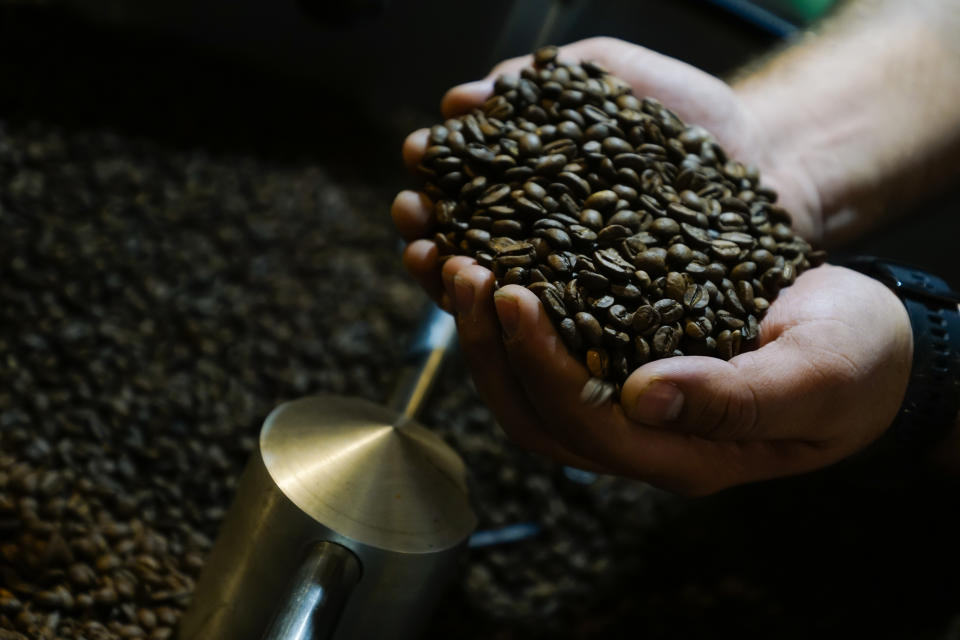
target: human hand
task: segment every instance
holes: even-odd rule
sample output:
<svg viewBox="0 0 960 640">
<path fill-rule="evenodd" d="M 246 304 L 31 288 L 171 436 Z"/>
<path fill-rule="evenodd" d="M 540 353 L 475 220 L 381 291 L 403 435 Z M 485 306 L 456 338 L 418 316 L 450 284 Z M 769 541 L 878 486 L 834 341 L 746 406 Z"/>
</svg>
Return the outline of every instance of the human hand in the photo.
<svg viewBox="0 0 960 640">
<path fill-rule="evenodd" d="M 653 361 L 637 369 L 623 385 L 620 402 L 591 406 L 579 402 L 580 390 L 590 377 L 583 365 L 569 354 L 534 293 L 520 286 L 506 286 L 493 294 L 494 276 L 465 256 L 446 261 L 441 274 L 456 315 L 461 345 L 478 390 L 508 435 L 518 444 L 576 466 L 634 477 L 685 495 L 705 494 L 738 484 L 809 471 L 838 461 L 874 441 L 893 420 L 905 392 L 912 356 L 912 337 L 907 313 L 895 295 L 879 282 L 847 269 L 825 265 L 802 274 L 792 286 L 782 291 L 761 323 L 757 349 L 727 360 L 689 355 Z"/>
<path fill-rule="evenodd" d="M 655 97 L 689 123 L 704 126 L 734 159 L 759 166 L 763 184 L 777 191 L 779 204 L 791 212 L 795 231 L 812 242 L 820 239 L 822 226 L 817 192 L 811 183 L 805 166 L 791 154 L 778 155 L 770 152 L 780 132 L 765 130 L 752 115 L 749 107 L 732 88 L 720 80 L 692 66 L 641 47 L 615 39 L 602 37 L 583 40 L 561 48 L 559 59 L 596 61 L 631 86 L 635 95 Z M 427 239 L 432 227 L 432 204 L 425 194 L 413 191 L 402 191 L 395 200 L 392 209 L 393 219 L 399 231 L 410 243 L 404 255 L 404 264 L 430 295 L 443 305 L 436 247 Z M 530 63 L 530 56 L 505 60 L 496 66 L 485 79 L 454 87 L 443 98 L 440 109 L 445 117 L 452 117 L 478 106 L 492 94 L 494 80 L 501 75 L 515 73 Z M 403 147 L 404 163 L 413 171 L 426 149 L 429 131 L 422 128 L 408 136 Z"/>
<path fill-rule="evenodd" d="M 403 192 L 396 199 L 392 214 L 401 233 L 411 242 L 403 256 L 406 266 L 432 295 L 457 314 L 462 346 L 480 392 L 507 432 L 516 442 L 574 465 L 635 476 L 678 491 L 700 494 L 733 484 L 810 469 L 837 460 L 880 433 L 897 409 L 909 369 L 910 335 L 902 305 L 887 291 L 864 277 L 837 268 L 808 272 L 841 274 L 831 278 L 806 274 L 778 299 L 761 325 L 760 350 L 726 362 L 710 358 L 675 358 L 651 363 L 637 370 L 624 386 L 620 404 L 594 408 L 579 403 L 579 391 L 589 374 L 567 353 L 533 294 L 519 287 L 504 288 L 493 306 L 493 275 L 464 256 L 447 260 L 441 273 L 436 247 L 426 239 L 431 227 L 431 202 L 422 194 Z M 653 95 L 689 122 L 704 125 L 733 157 L 747 162 L 764 156 L 765 133 L 755 126 L 749 112 L 726 84 L 689 66 L 635 46 L 608 39 L 593 39 L 562 48 L 560 58 L 596 60 L 633 86 L 636 95 Z M 801 171 L 760 164 L 766 184 L 780 191 L 781 203 L 795 212 L 795 226 L 811 238 L 819 226 L 812 206 L 808 206 Z M 528 62 L 519 58 L 499 65 L 487 80 L 455 88 L 443 99 L 443 114 L 450 116 L 476 106 L 489 96 L 494 76 L 522 68 Z M 655 379 L 674 383 L 686 399 L 675 420 L 658 420 L 649 413 L 664 403 L 664 395 L 646 384 Z M 869 321 L 884 320 L 874 343 L 852 331 L 840 331 L 869 310 Z M 871 293 L 870 302 L 838 310 L 831 295 L 844 302 L 855 299 L 843 286 L 826 286 L 835 279 Z M 403 149 L 408 165 L 415 166 L 426 147 L 426 130 L 411 134 Z M 513 299 L 517 305 L 520 329 L 505 341 L 500 333 Z M 848 417 L 848 405 L 862 412 L 845 434 L 834 433 L 832 415 Z M 770 427 L 771 415 L 785 409 L 798 417 L 786 430 Z M 877 362 L 903 362 L 903 366 L 885 370 Z M 877 402 L 868 395 L 871 390 L 886 394 Z M 888 377 L 879 382 L 873 371 L 882 369 Z M 829 406 L 838 397 L 846 402 L 841 408 Z M 818 330 L 831 340 L 824 348 Z M 790 398 L 804 411 L 793 411 Z"/>
</svg>

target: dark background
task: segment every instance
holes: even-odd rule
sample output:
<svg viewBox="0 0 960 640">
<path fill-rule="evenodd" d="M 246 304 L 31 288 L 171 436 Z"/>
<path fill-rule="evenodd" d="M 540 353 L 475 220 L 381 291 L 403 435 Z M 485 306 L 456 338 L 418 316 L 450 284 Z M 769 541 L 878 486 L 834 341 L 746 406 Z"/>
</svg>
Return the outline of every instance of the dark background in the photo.
<svg viewBox="0 0 960 640">
<path fill-rule="evenodd" d="M 387 213 L 393 192 L 410 184 L 399 163 L 399 145 L 408 131 L 436 121 L 439 98 L 450 85 L 482 76 L 493 63 L 545 41 L 561 43 L 592 35 L 619 36 L 722 75 L 776 45 L 780 39 L 711 4 L 693 0 L 568 2 L 551 18 L 551 3 L 492 1 L 476 5 L 432 0 L 357 3 L 359 13 L 332 4 L 225 0 L 125 3 L 120 1 L 14 2 L 0 1 L 0 159 L 24 156 L 23 166 L 48 179 L 33 190 L 13 163 L 0 165 L 0 277 L 15 282 L 16 297 L 3 288 L 3 354 L 20 350 L 21 367 L 47 367 L 17 340 L 38 325 L 30 301 L 67 296 L 68 276 L 30 279 L 18 272 L 12 256 L 31 255 L 46 225 L 63 231 L 68 253 L 83 254 L 97 243 L 86 233 L 70 238 L 70 222 L 111 207 L 124 222 L 121 229 L 150 247 L 160 233 L 183 234 L 185 251 L 170 282 L 184 282 L 185 299 L 210 294 L 220 305 L 217 318 L 187 303 L 164 316 L 173 344 L 199 344 L 203 335 L 216 344 L 215 324 L 260 323 L 209 358 L 241 379 L 251 404 L 215 437 L 199 414 L 183 413 L 177 428 L 225 441 L 255 434 L 266 411 L 281 400 L 324 390 L 378 399 L 415 320 L 408 311 L 423 300 L 401 273 Z M 589 487 L 569 483 L 555 467 L 507 447 L 487 412 L 472 393 L 462 363 L 456 361 L 424 420 L 462 451 L 478 482 L 481 528 L 532 520 L 546 528 L 541 538 L 470 553 L 462 582 L 441 606 L 429 636 L 475 638 L 711 637 L 772 638 L 918 637 L 943 640 L 959 637 L 956 493 L 924 482 L 904 489 L 885 467 L 867 474 L 843 469 L 731 491 L 704 500 L 682 501 L 629 483 L 602 481 Z M 958 281 L 954 248 L 960 225 L 949 194 L 934 196 L 891 227 L 847 248 L 912 261 Z M 32 378 L 3 371 L 2 416 L 3 452 L 27 456 L 30 435 L 49 428 L 33 404 Z M 166 193 L 182 186 L 188 213 L 157 212 L 158 226 L 138 226 L 141 203 L 124 208 L 135 193 Z M 231 236 L 231 214 L 246 220 L 251 209 L 292 226 L 266 243 Z M 322 302 L 299 310 L 317 325 L 275 334 L 269 323 L 287 321 L 290 281 Z M 124 264 L 120 278 L 132 282 L 167 276 L 168 263 Z M 94 161 L 122 163 L 102 190 L 90 189 Z M 242 355 L 265 344 L 278 345 L 268 370 Z M 268 265 L 255 279 L 235 281 L 244 261 Z M 194 380 L 207 374 L 182 362 L 161 369 Z M 226 475 L 240 470 L 247 451 L 225 446 L 230 455 Z M 81 181 L 58 181 L 59 166 L 75 166 Z M 145 311 L 126 309 L 118 322 L 137 326 Z M 77 358 L 62 369 L 88 376 L 87 363 Z M 369 255 L 345 256 L 337 247 L 369 248 Z M 206 180 L 210 188 L 192 196 L 189 185 Z M 107 423 L 112 411 L 105 402 L 95 409 Z M 349 229 L 355 219 L 372 241 Z M 201 212 L 222 202 L 217 218 Z M 311 205 L 284 199 L 284 189 Z M 247 313 L 242 301 L 261 301 Z M 201 525 L 212 536 L 216 520 Z"/>
<path fill-rule="evenodd" d="M 738 2 L 673 1 L 491 0 L 476 9 L 442 0 L 359 0 L 355 2 L 222 0 L 125 3 L 118 0 L 0 1 L 0 66 L 3 70 L 0 107 L 5 118 L 46 118 L 74 126 L 103 125 L 183 143 L 231 148 L 252 148 L 286 156 L 299 153 L 313 158 L 336 147 L 337 139 L 362 127 L 379 141 L 365 150 L 363 163 L 380 162 L 395 168 L 398 145 L 407 132 L 435 121 L 440 97 L 449 86 L 483 76 L 500 59 L 525 54 L 541 43 L 564 43 L 595 35 L 617 36 L 678 58 L 721 77 L 782 42 L 777 28 L 763 28 L 719 6 Z M 843 249 L 901 259 L 934 270 L 955 283 L 959 274 L 951 243 L 960 233 L 960 217 L 954 214 L 955 189 L 946 195 L 935 194 L 897 221 Z M 401 184 L 405 177 L 394 170 L 380 174 Z"/>
</svg>

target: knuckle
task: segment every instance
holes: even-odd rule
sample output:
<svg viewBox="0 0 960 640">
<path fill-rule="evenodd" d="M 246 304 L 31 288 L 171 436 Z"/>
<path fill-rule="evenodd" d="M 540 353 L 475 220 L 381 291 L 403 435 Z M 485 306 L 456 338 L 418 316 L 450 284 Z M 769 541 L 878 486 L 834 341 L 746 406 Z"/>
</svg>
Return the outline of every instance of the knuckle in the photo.
<svg viewBox="0 0 960 640">
<path fill-rule="evenodd" d="M 757 432 L 759 419 L 757 395 L 748 381 L 727 388 L 713 389 L 696 408 L 691 416 L 696 433 L 708 438 L 739 439 L 749 438 Z"/>
<path fill-rule="evenodd" d="M 582 41 L 584 45 L 592 47 L 603 48 L 620 47 L 627 44 L 625 41 L 611 36 L 593 36 L 595 37 L 588 38 Z"/>
</svg>

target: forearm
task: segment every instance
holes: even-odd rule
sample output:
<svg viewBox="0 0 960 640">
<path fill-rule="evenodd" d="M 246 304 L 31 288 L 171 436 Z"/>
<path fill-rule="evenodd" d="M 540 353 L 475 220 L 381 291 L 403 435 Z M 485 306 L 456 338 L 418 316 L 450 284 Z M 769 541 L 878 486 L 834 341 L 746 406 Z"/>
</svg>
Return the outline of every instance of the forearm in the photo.
<svg viewBox="0 0 960 640">
<path fill-rule="evenodd" d="M 896 0 L 860 0 L 851 3 L 817 33 L 792 46 L 733 84 L 753 116 L 758 120 L 768 154 L 762 161 L 766 167 L 802 173 L 808 184 L 804 209 L 813 219 L 813 234 L 828 244 L 836 244 L 872 226 L 960 174 L 960 3 L 944 0 L 923 0 L 907 3 Z"/>
</svg>

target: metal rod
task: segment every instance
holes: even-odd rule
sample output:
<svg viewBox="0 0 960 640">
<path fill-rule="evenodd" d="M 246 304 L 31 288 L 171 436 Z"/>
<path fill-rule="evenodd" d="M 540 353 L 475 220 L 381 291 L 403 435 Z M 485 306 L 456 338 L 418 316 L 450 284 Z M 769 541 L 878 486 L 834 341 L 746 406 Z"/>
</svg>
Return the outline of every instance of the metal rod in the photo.
<svg viewBox="0 0 960 640">
<path fill-rule="evenodd" d="M 341 612 L 350 594 L 360 577 L 360 565 L 353 553 L 343 546 L 329 542 L 318 542 L 310 548 L 305 559 L 294 576 L 285 597 L 280 599 L 280 606 L 261 640 L 324 640 L 333 636 Z"/>
<path fill-rule="evenodd" d="M 423 321 L 407 355 L 406 363 L 400 374 L 388 406 L 401 414 L 401 422 L 415 419 L 426 399 L 437 377 L 445 357 L 452 345 L 456 335 L 456 325 L 452 316 L 431 304 L 430 309 Z"/>
</svg>

